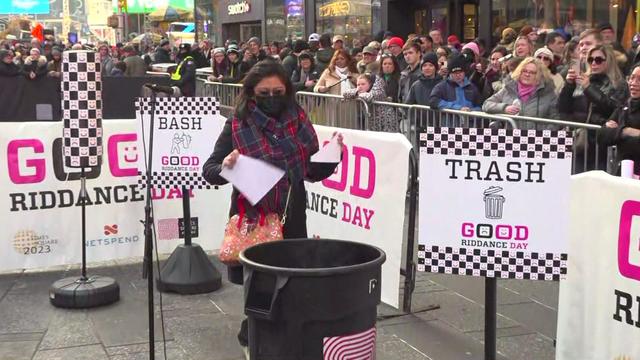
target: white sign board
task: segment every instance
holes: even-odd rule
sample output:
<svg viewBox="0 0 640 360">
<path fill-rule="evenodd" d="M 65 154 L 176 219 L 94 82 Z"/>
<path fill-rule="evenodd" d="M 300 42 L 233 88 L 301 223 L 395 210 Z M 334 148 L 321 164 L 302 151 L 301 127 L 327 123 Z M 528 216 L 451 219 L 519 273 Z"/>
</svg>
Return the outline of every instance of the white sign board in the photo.
<svg viewBox="0 0 640 360">
<path fill-rule="evenodd" d="M 567 132 L 456 128 L 428 128 L 426 133 L 420 134 L 419 243 L 419 271 L 503 278 L 546 280 L 557 280 L 566 272 L 569 189 L 571 158 L 571 136 Z"/>
<path fill-rule="evenodd" d="M 640 281 L 640 181 L 618 178 L 599 172 L 590 172 L 576 176 L 572 180 L 571 222 L 569 238 L 569 248 L 571 259 L 566 280 L 560 283 L 560 292 L 556 360 L 617 360 L 640 359 Z"/>
</svg>

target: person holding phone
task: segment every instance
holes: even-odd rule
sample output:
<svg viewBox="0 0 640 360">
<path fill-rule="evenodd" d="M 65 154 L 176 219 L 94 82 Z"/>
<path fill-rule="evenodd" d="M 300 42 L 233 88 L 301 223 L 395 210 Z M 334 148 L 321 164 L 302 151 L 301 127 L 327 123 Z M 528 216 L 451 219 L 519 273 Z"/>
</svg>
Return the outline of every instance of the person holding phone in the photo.
<svg viewBox="0 0 640 360">
<path fill-rule="evenodd" d="M 616 108 L 624 102 L 626 94 L 623 77 L 617 64 L 613 50 L 610 46 L 597 45 L 589 50 L 586 54 L 586 64 L 587 68 L 585 72 L 579 72 L 575 67 L 569 69 L 566 78 L 566 83 L 560 94 L 558 102 L 559 110 L 565 120 L 600 125 L 604 125 Z M 581 172 L 597 169 L 602 170 L 606 169 L 607 152 L 606 147 L 600 147 L 596 157 L 596 132 L 590 131 L 587 136 L 581 135 L 574 141 L 576 152 L 576 171 Z M 579 86 L 583 89 L 582 93 L 576 93 L 575 89 Z"/>
</svg>

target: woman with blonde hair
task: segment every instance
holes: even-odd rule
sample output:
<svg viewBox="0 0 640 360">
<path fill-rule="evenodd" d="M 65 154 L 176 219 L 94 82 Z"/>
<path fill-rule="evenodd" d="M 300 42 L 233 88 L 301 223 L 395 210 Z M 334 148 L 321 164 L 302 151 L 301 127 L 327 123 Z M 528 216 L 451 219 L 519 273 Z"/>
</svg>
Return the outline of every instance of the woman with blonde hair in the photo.
<svg viewBox="0 0 640 360">
<path fill-rule="evenodd" d="M 533 44 L 530 39 L 526 36 L 519 36 L 516 40 L 514 44 L 513 55 L 520 58 L 529 57 L 534 55 L 534 51 L 535 49 Z"/>
<path fill-rule="evenodd" d="M 557 106 L 557 99 L 554 86 L 550 78 L 549 70 L 541 61 L 531 57 L 526 57 L 505 81 L 504 87 L 485 101 L 482 108 L 484 112 L 495 114 L 503 114 L 552 119 L 558 119 Z M 519 122 L 518 127 L 528 129 L 554 129 L 554 127 L 538 125 L 532 122 Z"/>
<path fill-rule="evenodd" d="M 347 50 L 343 49 L 338 49 L 334 54 L 327 69 L 322 74 L 314 88 L 314 92 L 325 93 L 336 95 L 342 95 L 347 91 L 355 88 L 356 80 L 358 72 L 354 63 Z"/>
<path fill-rule="evenodd" d="M 615 55 L 611 47 L 604 45 L 597 45 L 587 53 L 587 69 L 582 73 L 580 67 L 571 67 L 567 72 L 565 85 L 560 93 L 558 101 L 559 112 L 564 115 L 564 119 L 571 121 L 600 125 L 604 125 L 617 107 L 625 101 L 626 91 L 624 80 L 616 61 Z M 596 156 L 596 133 L 592 131 L 586 136 L 582 135 L 578 136 L 575 142 L 576 153 L 576 171 L 579 172 L 597 169 L 606 170 L 607 149 L 603 146 L 599 148 Z M 582 91 L 575 91 L 579 86 Z"/>
</svg>

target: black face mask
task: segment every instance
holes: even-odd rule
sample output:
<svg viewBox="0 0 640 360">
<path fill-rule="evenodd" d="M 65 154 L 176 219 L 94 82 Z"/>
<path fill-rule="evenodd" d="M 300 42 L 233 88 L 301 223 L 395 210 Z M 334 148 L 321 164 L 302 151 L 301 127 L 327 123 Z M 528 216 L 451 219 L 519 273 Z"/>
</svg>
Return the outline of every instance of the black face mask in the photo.
<svg viewBox="0 0 640 360">
<path fill-rule="evenodd" d="M 275 95 L 273 96 L 257 96 L 255 97 L 258 108 L 267 115 L 272 117 L 276 117 L 280 115 L 285 109 L 287 105 L 287 100 L 286 96 L 282 95 Z"/>
</svg>

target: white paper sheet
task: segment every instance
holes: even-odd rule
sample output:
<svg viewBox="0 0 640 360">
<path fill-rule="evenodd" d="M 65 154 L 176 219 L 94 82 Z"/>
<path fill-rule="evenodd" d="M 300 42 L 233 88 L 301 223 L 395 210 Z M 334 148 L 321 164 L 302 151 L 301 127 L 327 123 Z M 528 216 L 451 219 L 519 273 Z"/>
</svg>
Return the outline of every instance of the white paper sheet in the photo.
<svg viewBox="0 0 640 360">
<path fill-rule="evenodd" d="M 232 169 L 224 167 L 219 175 L 227 180 L 253 205 L 259 202 L 275 185 L 284 175 L 285 171 L 266 162 L 243 155 L 240 155 Z"/>
<path fill-rule="evenodd" d="M 323 147 L 315 154 L 311 158 L 311 162 L 322 163 L 338 163 L 341 161 L 341 157 L 342 149 L 337 140 L 337 136 L 334 135 L 329 142 Z"/>
</svg>

